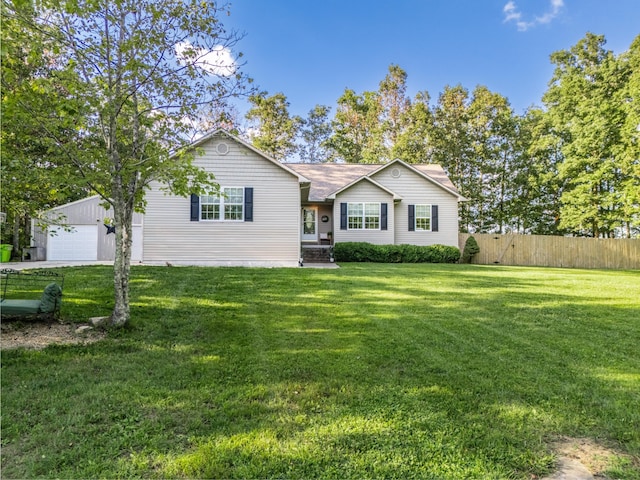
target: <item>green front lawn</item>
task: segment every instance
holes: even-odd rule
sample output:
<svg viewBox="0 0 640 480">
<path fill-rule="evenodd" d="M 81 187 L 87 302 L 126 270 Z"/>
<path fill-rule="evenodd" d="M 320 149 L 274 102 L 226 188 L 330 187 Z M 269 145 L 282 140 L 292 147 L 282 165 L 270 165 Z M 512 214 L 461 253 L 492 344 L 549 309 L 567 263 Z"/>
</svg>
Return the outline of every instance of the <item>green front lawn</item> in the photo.
<svg viewBox="0 0 640 480">
<path fill-rule="evenodd" d="M 589 438 L 619 453 L 607 463 L 610 478 L 640 478 L 640 271 L 598 271 L 458 265 L 344 264 L 340 270 L 153 267 L 132 268 L 132 321 L 125 331 L 110 333 L 107 339 L 88 346 L 53 346 L 41 351 L 2 351 L 2 478 L 141 478 L 516 478 L 529 479 L 552 471 L 556 457 L 550 444 L 561 436 Z M 112 292 L 110 267 L 65 268 L 64 319 L 80 321 L 109 313 Z"/>
</svg>

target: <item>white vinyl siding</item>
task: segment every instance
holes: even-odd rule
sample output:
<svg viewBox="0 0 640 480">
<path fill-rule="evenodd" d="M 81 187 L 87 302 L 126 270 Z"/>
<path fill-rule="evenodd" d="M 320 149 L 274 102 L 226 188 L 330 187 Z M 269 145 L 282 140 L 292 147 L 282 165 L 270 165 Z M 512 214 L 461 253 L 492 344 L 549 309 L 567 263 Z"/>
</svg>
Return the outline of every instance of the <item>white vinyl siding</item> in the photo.
<svg viewBox="0 0 640 480">
<path fill-rule="evenodd" d="M 393 197 L 390 193 L 367 181 L 361 181 L 337 195 L 333 207 L 334 228 L 333 233 L 335 243 L 342 242 L 366 242 L 374 244 L 392 244 L 394 240 L 393 228 L 394 222 L 394 202 Z M 370 228 L 350 228 L 347 224 L 347 230 L 340 229 L 340 220 L 341 216 L 340 203 L 353 204 L 375 204 L 377 208 L 377 216 L 373 214 L 373 210 L 369 210 L 370 214 L 368 218 L 369 226 L 378 225 L 376 229 Z M 387 203 L 387 220 L 388 230 L 382 230 L 380 226 L 381 222 L 381 210 L 379 206 L 383 203 Z M 365 224 L 366 212 L 363 211 L 362 223 Z"/>
<path fill-rule="evenodd" d="M 144 262 L 204 262 L 238 264 L 276 264 L 297 265 L 300 252 L 300 185 L 296 176 L 239 143 L 226 137 L 215 137 L 201 146 L 205 153 L 195 159 L 195 164 L 213 173 L 218 184 L 222 186 L 244 186 L 253 188 L 253 221 L 190 221 L 190 199 L 164 194 L 156 182 L 146 196 L 148 203 L 145 215 Z M 226 155 L 216 154 L 216 148 L 221 139 L 230 147 Z"/>
<path fill-rule="evenodd" d="M 372 176 L 373 180 L 402 196 L 402 200 L 394 205 L 394 221 L 389 216 L 389 221 L 394 223 L 394 240 L 388 243 L 424 245 L 440 244 L 454 246 L 458 246 L 458 202 L 456 196 L 443 189 L 401 164 L 396 163 Z M 421 230 L 409 231 L 409 218 L 408 209 L 409 205 L 438 205 L 438 232 Z M 392 176 L 392 171 L 397 168 L 401 174 L 397 177 Z M 434 227 L 432 219 L 430 227 Z M 391 231 L 391 222 L 389 227 Z"/>
</svg>

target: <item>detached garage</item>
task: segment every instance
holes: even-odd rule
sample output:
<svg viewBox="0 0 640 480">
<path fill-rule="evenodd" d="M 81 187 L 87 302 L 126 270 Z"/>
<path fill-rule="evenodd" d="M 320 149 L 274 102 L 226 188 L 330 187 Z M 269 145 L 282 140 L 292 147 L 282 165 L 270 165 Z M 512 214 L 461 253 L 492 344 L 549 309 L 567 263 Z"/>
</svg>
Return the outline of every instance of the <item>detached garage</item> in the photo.
<svg viewBox="0 0 640 480">
<path fill-rule="evenodd" d="M 46 245 L 47 260 L 98 260 L 98 230 L 97 225 L 74 225 L 72 231 L 67 231 L 60 227 L 50 227 Z"/>
<path fill-rule="evenodd" d="M 57 207 L 45 212 L 45 216 L 53 220 L 62 217 L 61 222 L 65 224 L 65 228 L 58 226 L 51 226 L 45 231 L 33 227 L 34 236 L 33 241 L 35 247 L 44 247 L 46 254 L 46 259 L 52 261 L 110 261 L 115 259 L 115 237 L 113 233 L 109 234 L 107 229 L 104 225 L 104 219 L 113 217 L 112 211 L 100 205 L 101 201 L 100 196 L 94 196 Z M 142 232 L 143 214 L 134 213 L 133 230 L 132 261 L 142 261 Z"/>
</svg>

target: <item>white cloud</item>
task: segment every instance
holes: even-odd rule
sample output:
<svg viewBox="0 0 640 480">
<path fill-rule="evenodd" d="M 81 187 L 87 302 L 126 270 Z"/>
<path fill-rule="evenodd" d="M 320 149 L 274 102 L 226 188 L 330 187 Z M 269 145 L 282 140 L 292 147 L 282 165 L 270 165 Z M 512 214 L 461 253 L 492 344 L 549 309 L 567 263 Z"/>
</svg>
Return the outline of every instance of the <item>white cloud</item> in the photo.
<svg viewBox="0 0 640 480">
<path fill-rule="evenodd" d="M 219 45 L 210 50 L 193 46 L 188 40 L 175 45 L 176 56 L 179 62 L 184 65 L 190 64 L 198 66 L 207 72 L 214 75 L 227 77 L 236 73 L 236 65 L 231 52 L 228 48 Z"/>
<path fill-rule="evenodd" d="M 515 4 L 513 1 L 510 1 L 504 6 L 503 11 L 505 14 L 505 20 L 503 21 L 507 22 L 512 20 L 519 21 L 521 17 L 521 13 L 517 12 Z"/>
<path fill-rule="evenodd" d="M 551 11 L 546 13 L 540 17 L 536 17 L 536 22 L 540 24 L 546 24 L 550 22 L 559 15 L 560 11 L 564 5 L 563 0 L 551 0 Z"/>
<path fill-rule="evenodd" d="M 539 16 L 534 16 L 533 20 L 529 21 L 524 20 L 514 1 L 510 0 L 503 8 L 503 12 L 505 16 L 504 22 L 514 22 L 519 31 L 525 31 L 540 24 L 548 24 L 558 16 L 564 6 L 564 0 L 550 0 L 550 10 Z"/>
</svg>

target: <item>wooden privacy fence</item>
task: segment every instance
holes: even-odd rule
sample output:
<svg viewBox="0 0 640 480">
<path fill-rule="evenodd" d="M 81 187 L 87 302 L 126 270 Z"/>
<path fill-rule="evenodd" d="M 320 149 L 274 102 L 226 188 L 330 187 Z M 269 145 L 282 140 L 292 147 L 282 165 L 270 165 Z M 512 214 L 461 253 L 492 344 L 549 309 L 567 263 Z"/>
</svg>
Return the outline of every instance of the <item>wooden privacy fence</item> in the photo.
<svg viewBox="0 0 640 480">
<path fill-rule="evenodd" d="M 605 239 L 574 237 L 510 234 L 477 234 L 459 233 L 459 246 L 462 253 L 467 237 L 473 235 L 479 245 L 480 251 L 472 259 L 471 264 L 496 264 L 507 265 L 585 268 L 622 269 L 640 269 L 640 239 Z"/>
</svg>

